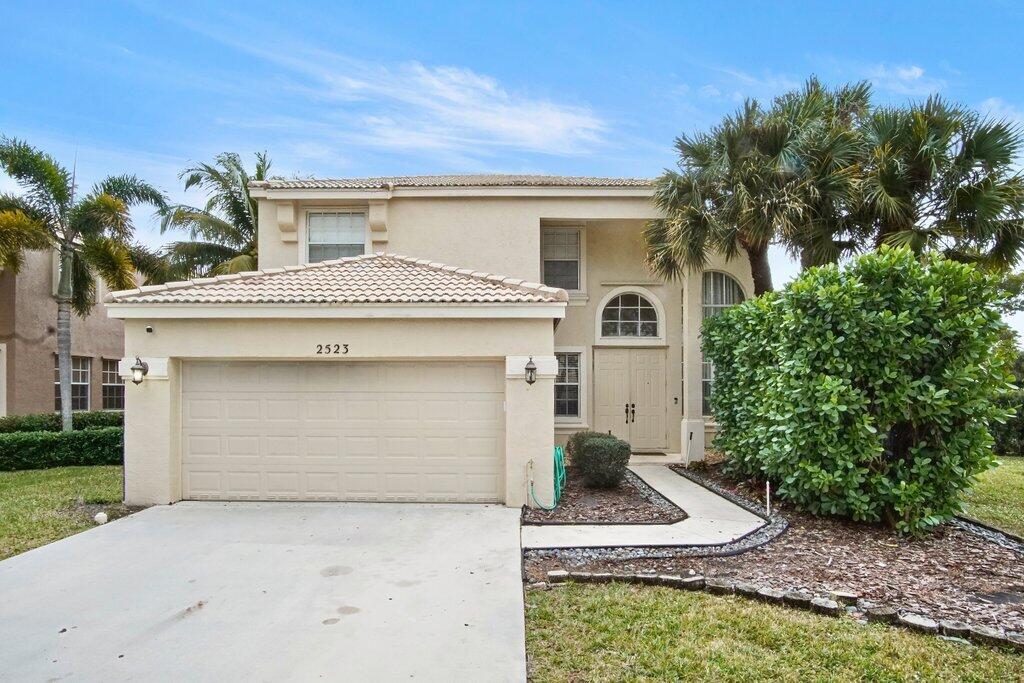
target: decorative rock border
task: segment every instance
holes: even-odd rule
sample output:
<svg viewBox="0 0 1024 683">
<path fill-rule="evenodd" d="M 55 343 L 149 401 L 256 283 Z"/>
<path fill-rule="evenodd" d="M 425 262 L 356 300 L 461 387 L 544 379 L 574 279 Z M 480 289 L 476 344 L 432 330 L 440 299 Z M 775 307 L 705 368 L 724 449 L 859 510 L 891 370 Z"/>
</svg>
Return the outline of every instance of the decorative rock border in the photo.
<svg viewBox="0 0 1024 683">
<path fill-rule="evenodd" d="M 1024 538 L 1015 535 L 966 517 L 957 516 L 949 524 L 966 531 L 1007 549 L 1024 555 Z"/>
<path fill-rule="evenodd" d="M 653 573 L 618 574 L 555 570 L 549 570 L 546 575 L 547 581 L 527 585 L 527 589 L 541 590 L 564 585 L 569 582 L 584 583 L 601 583 L 620 582 L 641 585 L 660 586 L 683 590 L 701 590 L 718 595 L 738 595 L 772 604 L 781 605 L 808 610 L 824 615 L 837 617 L 849 614 L 865 621 L 902 627 L 922 633 L 935 635 L 951 640 L 1008 648 L 1024 653 L 1024 633 L 1008 633 L 988 627 L 953 621 L 937 622 L 925 616 L 899 610 L 893 606 L 877 605 L 861 599 L 851 592 L 835 591 L 826 596 L 796 591 L 786 592 L 720 577 L 661 575 Z"/>
</svg>

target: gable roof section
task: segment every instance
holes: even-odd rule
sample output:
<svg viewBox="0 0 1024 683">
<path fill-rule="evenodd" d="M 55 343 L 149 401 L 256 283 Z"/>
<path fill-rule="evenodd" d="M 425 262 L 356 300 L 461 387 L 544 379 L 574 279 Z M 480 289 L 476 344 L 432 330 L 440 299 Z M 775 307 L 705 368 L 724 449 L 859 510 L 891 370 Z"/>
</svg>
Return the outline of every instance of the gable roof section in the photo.
<svg viewBox="0 0 1024 683">
<path fill-rule="evenodd" d="M 650 179 L 638 178 L 612 178 L 572 176 L 495 174 L 477 174 L 473 175 L 435 175 L 324 179 L 281 179 L 250 182 L 250 187 L 271 189 L 360 190 L 388 190 L 396 188 L 441 188 L 508 187 L 593 188 L 651 188 L 654 182 Z"/>
<path fill-rule="evenodd" d="M 388 254 L 373 254 L 298 266 L 292 266 L 143 287 L 109 293 L 105 299 L 110 304 L 201 305 L 300 305 L 533 304 L 559 304 L 569 300 L 566 291 L 508 277 L 458 268 L 426 260 Z"/>
</svg>

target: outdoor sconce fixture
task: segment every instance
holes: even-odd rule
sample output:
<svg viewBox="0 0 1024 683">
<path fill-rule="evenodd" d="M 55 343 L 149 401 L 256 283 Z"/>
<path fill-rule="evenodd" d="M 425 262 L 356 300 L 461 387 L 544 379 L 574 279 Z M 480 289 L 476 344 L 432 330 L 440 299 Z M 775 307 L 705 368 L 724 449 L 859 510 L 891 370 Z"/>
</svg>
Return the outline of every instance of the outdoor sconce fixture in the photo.
<svg viewBox="0 0 1024 683">
<path fill-rule="evenodd" d="M 148 363 L 143 361 L 137 355 L 135 363 L 131 368 L 132 374 L 132 382 L 137 385 L 142 383 L 144 376 L 148 374 L 149 367 Z"/>
<path fill-rule="evenodd" d="M 528 385 L 531 385 L 535 383 L 537 378 L 537 367 L 531 355 L 525 367 L 525 379 Z"/>
</svg>

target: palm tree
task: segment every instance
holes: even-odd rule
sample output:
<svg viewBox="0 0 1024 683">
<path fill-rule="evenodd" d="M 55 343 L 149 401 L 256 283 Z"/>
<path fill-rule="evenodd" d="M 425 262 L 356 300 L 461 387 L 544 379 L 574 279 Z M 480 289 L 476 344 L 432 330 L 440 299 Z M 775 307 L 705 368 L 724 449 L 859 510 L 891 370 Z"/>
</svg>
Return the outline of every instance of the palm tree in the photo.
<svg viewBox="0 0 1024 683">
<path fill-rule="evenodd" d="M 655 202 L 667 217 L 650 223 L 645 233 L 649 265 L 657 274 L 676 279 L 684 270 L 704 268 L 712 251 L 721 251 L 728 259 L 745 252 L 750 264 L 756 295 L 773 289 L 767 255 L 769 244 L 782 242 L 806 267 L 836 260 L 857 247 L 864 231 L 860 215 L 854 209 L 859 183 L 858 166 L 864 145 L 857 126 L 869 109 L 870 87 L 865 81 L 831 90 L 812 77 L 802 89 L 777 97 L 767 111 L 755 101 L 748 101 L 743 108 L 707 133 L 677 139 L 680 172 L 668 171 L 656 183 Z"/>
<path fill-rule="evenodd" d="M 164 196 L 150 185 L 131 175 L 111 176 L 96 185 L 84 197 L 76 198 L 75 175 L 59 164 L 49 155 L 20 140 L 2 137 L 0 141 L 0 167 L 24 189 L 23 196 L 6 195 L 0 201 L 8 226 L 17 223 L 37 236 L 45 234 L 45 241 L 36 243 L 55 248 L 59 255 L 59 277 L 57 291 L 57 330 L 58 364 L 63 430 L 72 430 L 71 393 L 71 310 L 84 317 L 89 314 L 95 303 L 97 276 L 112 289 L 126 289 L 136 286 L 136 267 L 133 261 L 131 239 L 134 232 L 129 211 L 130 206 L 149 203 L 161 209 L 166 205 Z"/>
<path fill-rule="evenodd" d="M 706 265 L 713 251 L 720 251 L 729 259 L 745 253 L 750 265 L 756 295 L 772 290 L 771 271 L 767 256 L 769 246 L 781 231 L 793 231 L 804 208 L 796 194 L 797 173 L 794 165 L 797 137 L 787 121 L 769 117 L 756 101 L 748 100 L 739 111 L 708 132 L 676 139 L 680 171 L 666 171 L 656 182 L 654 200 L 666 217 L 650 222 L 644 232 L 649 266 L 655 273 L 671 279 L 679 278 L 685 270 L 700 269 Z"/>
<path fill-rule="evenodd" d="M 1024 251 L 1024 180 L 1013 165 L 1024 144 L 1021 128 L 1008 122 L 983 118 L 977 113 L 932 97 L 923 103 L 906 108 L 882 108 L 873 113 L 864 123 L 864 136 L 870 146 L 864 164 L 863 203 L 871 217 L 875 247 L 884 244 L 908 246 L 916 251 L 937 250 L 952 258 L 1002 270 L 1018 262 Z"/>
<path fill-rule="evenodd" d="M 179 241 L 168 245 L 164 252 L 173 271 L 183 277 L 233 273 L 257 269 L 258 204 L 251 199 L 248 186 L 250 181 L 267 179 L 271 163 L 265 152 L 256 154 L 256 164 L 252 175 L 246 171 L 238 154 L 224 153 L 216 156 L 213 164 L 201 163 L 182 172 L 179 177 L 185 180 L 185 190 L 196 186 L 210 193 L 204 208 L 181 205 L 168 206 L 164 213 L 161 229 L 181 228 L 189 231 L 192 241 Z"/>
</svg>

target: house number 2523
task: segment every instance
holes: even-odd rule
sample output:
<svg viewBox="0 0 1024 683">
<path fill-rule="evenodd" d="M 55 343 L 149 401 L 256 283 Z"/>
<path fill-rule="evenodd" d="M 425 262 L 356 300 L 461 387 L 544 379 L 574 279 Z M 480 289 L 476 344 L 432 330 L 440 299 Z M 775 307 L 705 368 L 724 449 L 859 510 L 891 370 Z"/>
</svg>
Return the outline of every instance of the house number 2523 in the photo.
<svg viewBox="0 0 1024 683">
<path fill-rule="evenodd" d="M 316 354 L 321 355 L 346 355 L 349 351 L 349 344 L 316 344 Z"/>
</svg>

